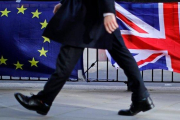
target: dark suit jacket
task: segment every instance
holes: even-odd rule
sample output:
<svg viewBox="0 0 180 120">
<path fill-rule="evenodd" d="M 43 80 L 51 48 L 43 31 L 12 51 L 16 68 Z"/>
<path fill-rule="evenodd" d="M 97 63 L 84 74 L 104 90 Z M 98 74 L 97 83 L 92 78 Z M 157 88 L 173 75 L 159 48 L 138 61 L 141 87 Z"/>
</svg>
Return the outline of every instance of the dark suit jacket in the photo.
<svg viewBox="0 0 180 120">
<path fill-rule="evenodd" d="M 121 44 L 124 44 L 123 40 L 118 29 L 112 34 L 108 34 L 105 29 L 103 19 L 104 21 L 103 13 L 115 13 L 114 0 L 61 0 L 62 6 L 50 21 L 48 25 L 43 34 L 43 36 L 45 36 L 51 39 L 66 45 L 69 45 L 79 47 L 99 48 L 104 49 L 110 49 L 112 46 L 112 40 L 117 38 L 119 39 Z"/>
</svg>

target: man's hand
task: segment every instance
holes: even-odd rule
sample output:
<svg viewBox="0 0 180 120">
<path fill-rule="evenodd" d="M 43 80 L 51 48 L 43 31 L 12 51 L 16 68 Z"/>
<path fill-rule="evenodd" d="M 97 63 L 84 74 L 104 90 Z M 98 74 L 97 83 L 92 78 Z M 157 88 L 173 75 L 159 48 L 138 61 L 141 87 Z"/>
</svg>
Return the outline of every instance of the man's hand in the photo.
<svg viewBox="0 0 180 120">
<path fill-rule="evenodd" d="M 104 18 L 104 23 L 106 31 L 110 34 L 113 32 L 119 27 L 117 23 L 116 18 L 114 14 L 106 16 Z"/>
<path fill-rule="evenodd" d="M 59 4 L 57 4 L 54 8 L 53 13 L 55 14 L 59 9 L 62 5 L 60 2 Z"/>
</svg>

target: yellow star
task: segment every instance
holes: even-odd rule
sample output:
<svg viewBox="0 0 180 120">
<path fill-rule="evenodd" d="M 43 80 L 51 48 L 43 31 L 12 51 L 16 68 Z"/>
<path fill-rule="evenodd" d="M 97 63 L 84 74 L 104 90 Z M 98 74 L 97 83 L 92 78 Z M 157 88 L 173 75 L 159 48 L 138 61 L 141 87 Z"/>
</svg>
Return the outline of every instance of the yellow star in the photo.
<svg viewBox="0 0 180 120">
<path fill-rule="evenodd" d="M 1 17 L 4 16 L 8 17 L 8 13 L 12 12 L 11 11 L 7 11 L 7 7 L 4 11 L 0 11 L 2 13 Z"/>
<path fill-rule="evenodd" d="M 24 14 L 24 11 L 28 8 L 24 8 L 23 4 L 21 7 L 22 8 L 16 8 L 18 9 L 18 13 L 17 14 L 21 13 Z"/>
<path fill-rule="evenodd" d="M 46 18 L 44 22 L 45 23 L 39 23 L 42 25 L 41 29 L 46 28 L 48 24 L 46 20 Z"/>
<path fill-rule="evenodd" d="M 43 56 L 47 57 L 46 54 L 48 51 L 49 50 L 44 50 L 44 47 L 42 47 L 42 50 L 37 50 L 40 52 L 40 56 L 45 55 Z"/>
<path fill-rule="evenodd" d="M 32 60 L 33 61 L 28 61 L 31 63 L 31 67 L 34 66 L 38 67 L 37 64 L 38 62 L 39 64 L 39 61 L 35 61 L 34 56 Z"/>
<path fill-rule="evenodd" d="M 49 42 L 50 44 L 50 39 L 46 37 L 42 36 L 44 39 L 44 43 L 47 42 Z"/>
<path fill-rule="evenodd" d="M 35 12 L 30 12 L 34 15 L 33 16 L 32 18 L 36 17 L 39 18 L 39 15 L 43 12 L 38 12 L 38 8 Z"/>
<path fill-rule="evenodd" d="M 1 57 L 0 61 L 0 65 L 3 64 L 7 65 L 6 64 L 7 59 L 4 59 L 2 55 Z"/>
<path fill-rule="evenodd" d="M 23 64 L 20 64 L 18 60 L 17 63 L 18 64 L 14 64 L 16 67 L 16 71 L 18 69 L 22 69 Z"/>
</svg>

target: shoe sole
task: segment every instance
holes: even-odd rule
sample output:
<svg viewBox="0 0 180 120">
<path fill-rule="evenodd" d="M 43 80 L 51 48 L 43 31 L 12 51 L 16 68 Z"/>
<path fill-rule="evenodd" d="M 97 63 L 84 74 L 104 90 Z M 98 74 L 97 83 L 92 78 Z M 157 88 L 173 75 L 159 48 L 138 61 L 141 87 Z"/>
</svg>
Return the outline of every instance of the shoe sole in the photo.
<svg viewBox="0 0 180 120">
<path fill-rule="evenodd" d="M 35 111 L 39 114 L 43 115 L 47 115 L 48 114 L 41 111 L 37 111 L 33 109 L 30 109 L 25 105 L 21 102 L 17 96 L 17 94 L 14 94 L 15 97 L 18 102 L 25 108 L 32 111 Z"/>
<path fill-rule="evenodd" d="M 142 112 L 145 112 L 150 110 L 154 108 L 156 106 L 153 104 L 149 105 L 151 106 L 147 106 L 142 109 Z"/>
</svg>

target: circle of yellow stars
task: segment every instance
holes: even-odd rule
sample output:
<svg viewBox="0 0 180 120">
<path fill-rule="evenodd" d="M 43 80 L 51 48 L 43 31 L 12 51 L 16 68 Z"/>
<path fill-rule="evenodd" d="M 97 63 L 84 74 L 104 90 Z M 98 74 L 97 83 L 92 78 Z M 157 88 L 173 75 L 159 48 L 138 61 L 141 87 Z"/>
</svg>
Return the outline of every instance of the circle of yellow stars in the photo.
<svg viewBox="0 0 180 120">
<path fill-rule="evenodd" d="M 0 11 L 1 15 L 1 17 L 8 17 L 8 15 L 12 12 L 7 9 L 9 8 L 6 8 L 2 11 Z M 38 11 L 40 10 L 37 9 L 36 11 L 32 12 L 30 13 L 32 13 L 32 17 L 33 19 L 35 18 L 39 19 L 41 14 L 43 13 Z M 33 56 L 32 60 L 27 61 L 31 64 L 31 67 L 36 66 L 34 67 L 38 67 L 38 65 L 36 65 L 40 62 L 38 60 L 37 62 Z M 22 14 L 24 15 L 26 10 L 28 9 L 23 6 L 25 5 L 20 6 L 22 7 L 17 8 L 18 11 L 17 14 Z M 36 50 L 40 53 L 40 57 L 43 56 L 47 57 L 47 54 L 48 50 L 45 50 L 43 46 L 41 50 Z M 15 62 L 14 65 L 16 68 L 15 67 L 16 71 L 18 69 L 24 70 L 23 69 L 24 64 L 21 64 L 18 60 L 16 64 Z M 6 58 L 3 57 L 5 56 L 1 56 L 0 61 L 0 65 L 7 65 L 7 63 L 8 59 Z M 46 28 L 48 24 L 46 19 L 45 18 L 44 22 L 40 22 L 41 26 L 42 26 L 41 29 L 42 29 Z M 47 42 L 50 43 L 50 39 L 44 36 L 41 37 L 45 40 L 44 41 L 43 43 Z"/>
</svg>

